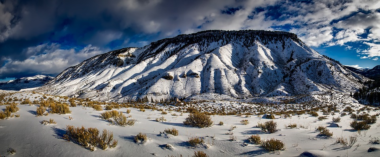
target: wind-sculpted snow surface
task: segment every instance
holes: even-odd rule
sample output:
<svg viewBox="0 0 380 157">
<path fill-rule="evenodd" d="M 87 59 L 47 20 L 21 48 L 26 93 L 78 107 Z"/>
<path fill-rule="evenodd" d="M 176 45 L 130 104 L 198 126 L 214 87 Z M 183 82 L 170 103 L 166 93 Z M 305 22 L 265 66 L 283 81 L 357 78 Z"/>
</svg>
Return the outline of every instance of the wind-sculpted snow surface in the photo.
<svg viewBox="0 0 380 157">
<path fill-rule="evenodd" d="M 124 100 L 145 98 L 158 100 L 172 98 L 188 98 L 206 94 L 215 93 L 235 98 L 245 98 L 267 96 L 288 96 L 310 94 L 320 94 L 328 91 L 351 92 L 361 87 L 361 81 L 365 78 L 352 72 L 336 62 L 321 55 L 300 41 L 295 34 L 283 32 L 261 31 L 250 31 L 206 31 L 188 35 L 180 35 L 176 37 L 160 40 L 140 48 L 125 48 L 93 57 L 75 66 L 65 70 L 43 88 L 52 94 L 95 98 L 101 100 Z"/>
</svg>

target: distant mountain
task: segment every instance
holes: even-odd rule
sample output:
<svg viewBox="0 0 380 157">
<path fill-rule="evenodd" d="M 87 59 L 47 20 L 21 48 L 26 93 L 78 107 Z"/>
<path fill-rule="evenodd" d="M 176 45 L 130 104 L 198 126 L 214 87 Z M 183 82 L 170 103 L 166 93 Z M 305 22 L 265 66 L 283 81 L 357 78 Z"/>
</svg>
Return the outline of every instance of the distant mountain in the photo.
<svg viewBox="0 0 380 157">
<path fill-rule="evenodd" d="M 359 69 L 352 67 L 347 66 L 348 69 L 362 75 L 367 77 L 373 79 L 372 81 L 368 81 L 364 83 L 364 86 L 354 93 L 353 96 L 356 99 L 362 104 L 375 105 L 379 106 L 380 104 L 380 65 L 378 65 L 371 69 Z"/>
<path fill-rule="evenodd" d="M 42 75 L 35 75 L 37 76 L 28 77 L 24 77 L 13 80 L 6 82 L 0 83 L 0 89 L 3 90 L 19 90 L 29 88 L 33 88 L 42 86 L 46 83 L 53 79 L 53 77 Z"/>
<path fill-rule="evenodd" d="M 182 35 L 153 42 L 146 46 L 138 48 L 126 48 L 110 52 L 90 58 L 75 66 L 66 69 L 42 88 L 49 94 L 93 98 L 101 100 L 123 100 L 147 98 L 157 100 L 173 98 L 187 98 L 215 94 L 236 98 L 287 96 L 317 94 L 333 91 L 346 93 L 353 92 L 362 87 L 362 82 L 368 80 L 364 77 L 352 72 L 336 61 L 320 54 L 309 47 L 292 33 L 273 31 L 256 31 L 252 30 L 238 31 L 226 31 L 214 30 Z"/>
<path fill-rule="evenodd" d="M 364 69 L 360 69 L 348 66 L 345 67 L 349 69 L 352 71 L 362 75 L 369 78 L 374 79 L 380 79 L 380 65 L 375 66 L 374 68 L 370 69 L 366 68 Z"/>
</svg>

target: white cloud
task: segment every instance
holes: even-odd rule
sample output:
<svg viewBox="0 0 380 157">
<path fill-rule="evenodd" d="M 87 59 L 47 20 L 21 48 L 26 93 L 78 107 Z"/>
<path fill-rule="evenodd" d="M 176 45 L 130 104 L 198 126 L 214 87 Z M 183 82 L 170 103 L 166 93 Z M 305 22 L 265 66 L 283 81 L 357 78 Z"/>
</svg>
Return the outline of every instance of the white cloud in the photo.
<svg viewBox="0 0 380 157">
<path fill-rule="evenodd" d="M 25 72 L 32 74 L 34 73 L 43 74 L 57 74 L 65 69 L 70 66 L 76 65 L 84 60 L 96 55 L 103 53 L 99 48 L 89 45 L 78 51 L 71 49 L 61 49 L 55 44 L 44 44 L 28 48 L 28 52 L 33 50 L 46 52 L 41 54 L 33 55 L 25 60 L 21 61 L 15 61 L 11 60 L 2 67 L 0 69 L 0 74 L 4 75 L 8 74 L 9 75 L 16 73 Z M 38 52 L 33 52 L 36 54 Z"/>
<path fill-rule="evenodd" d="M 369 46 L 369 49 L 362 51 L 362 53 L 367 55 L 369 58 L 374 57 L 380 56 L 380 44 L 377 44 L 366 42 L 363 43 L 366 44 Z"/>
<path fill-rule="evenodd" d="M 345 65 L 347 66 L 359 69 L 360 69 L 364 68 L 359 66 L 359 65 Z"/>
</svg>

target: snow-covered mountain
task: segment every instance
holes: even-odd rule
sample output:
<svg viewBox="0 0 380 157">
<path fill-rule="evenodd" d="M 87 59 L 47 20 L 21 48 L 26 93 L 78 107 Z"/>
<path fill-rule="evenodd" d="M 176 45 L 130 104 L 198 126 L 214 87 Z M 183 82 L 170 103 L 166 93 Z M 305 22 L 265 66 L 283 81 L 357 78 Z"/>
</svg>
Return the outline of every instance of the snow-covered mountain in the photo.
<svg viewBox="0 0 380 157">
<path fill-rule="evenodd" d="M 123 100 L 145 98 L 157 100 L 171 98 L 186 98 L 213 93 L 236 98 L 244 98 L 269 96 L 286 96 L 324 93 L 333 90 L 339 92 L 352 92 L 363 86 L 362 81 L 367 78 L 352 72 L 339 63 L 322 55 L 310 48 L 292 33 L 272 31 L 256 31 L 252 30 L 238 31 L 226 31 L 214 30 L 182 35 L 157 41 L 140 48 L 126 48 L 110 52 L 90 58 L 75 66 L 69 67 L 46 85 L 42 89 L 51 94 L 96 98 L 100 100 Z"/>
<path fill-rule="evenodd" d="M 375 66 L 375 67 L 371 69 L 367 68 L 363 69 L 359 69 L 354 67 L 346 66 L 346 67 L 352 71 L 367 77 L 373 79 L 380 79 L 380 65 L 379 65 Z"/>
<path fill-rule="evenodd" d="M 54 78 L 49 76 L 43 75 L 35 75 L 37 76 L 28 77 L 24 77 L 9 81 L 0 83 L 0 89 L 5 90 L 19 90 L 29 88 L 34 88 L 42 86 L 46 83 L 53 79 Z"/>
</svg>

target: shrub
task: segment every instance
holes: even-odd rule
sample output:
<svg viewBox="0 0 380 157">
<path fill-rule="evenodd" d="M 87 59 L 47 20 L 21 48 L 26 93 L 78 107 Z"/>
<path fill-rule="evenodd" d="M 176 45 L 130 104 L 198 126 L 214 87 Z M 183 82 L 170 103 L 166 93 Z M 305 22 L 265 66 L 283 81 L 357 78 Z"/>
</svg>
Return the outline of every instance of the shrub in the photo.
<svg viewBox="0 0 380 157">
<path fill-rule="evenodd" d="M 55 124 L 57 123 L 53 120 L 55 119 L 50 119 L 48 120 L 50 121 L 46 120 L 41 121 L 41 124 L 46 125 L 51 124 Z"/>
<path fill-rule="evenodd" d="M 336 139 L 336 143 L 338 143 L 344 146 L 347 146 L 348 143 L 346 138 L 345 140 L 343 137 L 339 137 Z"/>
<path fill-rule="evenodd" d="M 195 137 L 191 137 L 193 138 L 190 138 L 188 142 L 189 142 L 189 143 L 192 147 L 196 147 L 198 144 L 202 144 L 204 142 L 202 138 Z"/>
<path fill-rule="evenodd" d="M 170 129 L 165 129 L 164 132 L 168 134 L 171 134 L 175 136 L 178 136 L 178 130 L 174 128 Z"/>
<path fill-rule="evenodd" d="M 22 104 L 32 104 L 32 102 L 28 99 L 23 99 L 25 100 L 20 103 Z"/>
<path fill-rule="evenodd" d="M 321 120 L 319 121 L 327 119 L 327 116 L 322 116 L 318 117 L 318 120 Z"/>
<path fill-rule="evenodd" d="M 130 109 L 127 109 L 126 113 L 128 114 L 132 111 Z"/>
<path fill-rule="evenodd" d="M 263 143 L 262 141 L 262 147 L 268 151 L 284 150 L 285 148 L 285 146 L 283 142 L 279 140 L 272 138 L 272 139 L 264 141 Z"/>
<path fill-rule="evenodd" d="M 272 114 L 266 114 L 264 118 L 269 119 L 275 119 L 275 116 Z"/>
<path fill-rule="evenodd" d="M 17 112 L 19 109 L 17 106 L 17 104 L 14 103 L 10 104 L 8 107 L 7 105 L 5 111 L 9 111 L 11 113 Z"/>
<path fill-rule="evenodd" d="M 313 111 L 312 110 L 309 114 L 314 117 L 318 117 L 319 116 L 317 112 Z"/>
<path fill-rule="evenodd" d="M 363 120 L 368 124 L 372 124 L 376 123 L 377 118 L 376 115 L 373 115 L 371 116 L 366 119 Z"/>
<path fill-rule="evenodd" d="M 209 127 L 211 126 L 213 122 L 210 117 L 210 116 L 203 113 L 198 113 L 199 112 L 195 113 L 190 113 L 189 118 L 188 116 L 184 122 L 185 125 L 189 125 L 195 127 L 203 128 L 205 127 Z"/>
<path fill-rule="evenodd" d="M 103 130 L 103 134 L 99 134 L 99 133 L 98 129 L 94 128 L 89 128 L 87 129 L 83 127 L 84 126 L 75 128 L 72 126 L 68 125 L 66 129 L 66 133 L 63 138 L 68 141 L 73 141 L 83 146 L 84 147 L 89 149 L 93 151 L 94 147 L 98 147 L 104 150 L 108 148 L 108 147 L 112 148 L 117 146 L 118 141 L 113 139 L 113 133 L 106 130 Z"/>
<path fill-rule="evenodd" d="M 41 116 L 45 113 L 46 109 L 42 106 L 41 106 L 37 108 L 36 112 L 37 116 Z"/>
<path fill-rule="evenodd" d="M 163 117 L 157 118 L 156 117 L 156 121 L 159 122 L 163 122 L 167 120 L 162 116 Z"/>
<path fill-rule="evenodd" d="M 108 105 L 105 107 L 105 110 L 112 110 L 112 106 Z"/>
<path fill-rule="evenodd" d="M 136 120 L 132 120 L 134 119 L 130 120 L 127 120 L 126 125 L 133 126 L 135 124 Z"/>
<path fill-rule="evenodd" d="M 334 118 L 333 116 L 332 121 L 336 123 L 340 122 L 341 118 L 340 117 Z"/>
<path fill-rule="evenodd" d="M 202 151 L 195 151 L 194 153 L 194 157 L 208 157 L 208 155 Z"/>
<path fill-rule="evenodd" d="M 9 148 L 7 151 L 8 153 L 12 155 L 16 154 L 16 150 L 12 148 Z"/>
<path fill-rule="evenodd" d="M 223 125 L 225 124 L 221 121 L 220 120 L 219 125 Z"/>
<path fill-rule="evenodd" d="M 366 123 L 365 121 L 359 122 L 355 120 L 356 121 L 351 122 L 350 125 L 353 129 L 358 130 L 368 130 L 371 126 Z"/>
<path fill-rule="evenodd" d="M 276 127 L 277 129 L 277 123 L 273 121 L 268 121 L 263 124 L 259 123 L 258 122 L 258 127 L 260 127 L 263 132 L 266 132 L 273 133 L 277 131 Z"/>
<path fill-rule="evenodd" d="M 117 110 L 111 110 L 113 111 L 108 111 L 101 113 L 101 116 L 100 116 L 102 119 L 112 121 L 109 119 L 113 118 L 113 119 L 117 125 L 124 126 L 129 125 L 131 125 L 129 126 L 134 125 L 135 121 L 136 120 L 127 120 L 127 117 L 121 112 L 115 111 Z"/>
<path fill-rule="evenodd" d="M 93 105 L 92 107 L 97 111 L 102 111 L 103 109 L 101 105 Z"/>
<path fill-rule="evenodd" d="M 257 144 L 261 144 L 261 137 L 258 135 L 252 135 L 248 138 L 248 142 L 249 141 L 252 143 Z"/>
<path fill-rule="evenodd" d="M 0 119 L 4 119 L 8 118 L 7 114 L 5 112 L 1 111 L 0 112 Z"/>
<path fill-rule="evenodd" d="M 116 117 L 114 117 L 114 121 L 117 122 L 115 123 L 121 126 L 123 126 L 127 125 L 127 117 L 126 116 L 122 114 L 122 112 L 119 113 L 121 114 L 116 115 Z"/>
<path fill-rule="evenodd" d="M 348 146 L 351 147 L 356 143 L 357 139 L 357 137 L 355 136 L 350 136 L 349 141 L 350 141 Z"/>
<path fill-rule="evenodd" d="M 164 111 L 163 110 L 161 114 L 164 115 L 166 115 L 168 113 Z"/>
<path fill-rule="evenodd" d="M 317 134 L 320 136 L 325 136 L 330 137 L 334 134 L 333 133 L 329 131 L 326 127 L 320 126 L 316 129 L 321 133 Z"/>
<path fill-rule="evenodd" d="M 53 103 L 50 105 L 51 111 L 51 113 L 65 114 L 70 113 L 71 113 L 71 112 L 68 105 L 67 104 L 63 104 L 59 103 L 57 104 Z"/>
<path fill-rule="evenodd" d="M 173 80 L 174 77 L 169 74 L 166 74 L 166 75 L 161 78 L 163 78 L 167 80 Z"/>
<path fill-rule="evenodd" d="M 148 139 L 147 138 L 146 134 L 142 134 L 141 132 L 134 137 L 134 141 L 137 143 L 143 143 L 147 142 Z"/>
<path fill-rule="evenodd" d="M 288 128 L 292 129 L 297 127 L 297 124 L 293 123 L 295 124 L 290 124 L 285 127 Z"/>
<path fill-rule="evenodd" d="M 240 122 L 242 123 L 240 124 L 247 125 L 249 124 L 249 121 L 247 120 L 241 120 Z"/>
</svg>

